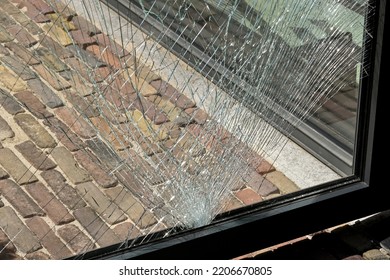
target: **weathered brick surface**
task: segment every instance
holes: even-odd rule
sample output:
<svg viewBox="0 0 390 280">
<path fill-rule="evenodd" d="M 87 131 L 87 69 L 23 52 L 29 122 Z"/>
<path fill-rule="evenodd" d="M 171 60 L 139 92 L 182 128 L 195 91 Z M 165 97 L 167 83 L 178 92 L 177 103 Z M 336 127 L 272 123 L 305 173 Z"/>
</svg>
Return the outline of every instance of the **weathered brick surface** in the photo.
<svg viewBox="0 0 390 280">
<path fill-rule="evenodd" d="M 18 4 L 18 8 L 23 9 L 24 7 L 25 13 L 28 17 L 29 17 L 34 21 L 38 23 L 48 22 L 50 20 L 45 15 L 29 2 L 27 1 L 23 1 Z"/>
<path fill-rule="evenodd" d="M 62 29 L 61 27 L 55 24 L 45 24 L 43 27 L 43 29 L 47 35 L 51 37 L 52 39 L 56 41 L 61 45 L 65 47 L 71 45 L 72 45 L 73 42 L 72 39 L 67 32 Z"/>
<path fill-rule="evenodd" d="M 39 97 L 44 104 L 50 108 L 56 108 L 62 106 L 63 106 L 63 104 L 62 100 L 58 97 L 56 93 L 55 93 L 45 84 L 39 79 L 32 79 L 27 82 L 29 87 L 34 93 L 35 95 Z"/>
<path fill-rule="evenodd" d="M 40 61 L 34 57 L 32 53 L 27 49 L 17 43 L 13 42 L 10 42 L 4 45 L 9 49 L 23 61 L 29 65 L 35 65 L 40 63 Z"/>
<path fill-rule="evenodd" d="M 16 122 L 23 130 L 35 144 L 41 148 L 51 148 L 55 147 L 57 143 L 54 139 L 35 118 L 30 115 L 26 114 L 19 114 L 14 117 L 14 119 Z"/>
<path fill-rule="evenodd" d="M 81 75 L 79 75 L 76 71 L 72 70 L 67 70 L 69 71 L 64 71 L 59 74 L 71 85 L 72 89 L 65 91 L 67 93 L 73 93 L 73 96 L 76 95 L 80 97 L 83 96 L 87 96 L 93 93 L 94 91 L 94 87 L 84 80 Z"/>
<path fill-rule="evenodd" d="M 41 251 L 35 251 L 37 252 L 30 253 L 25 255 L 25 259 L 30 260 L 49 260 L 51 259 L 49 255 Z"/>
<path fill-rule="evenodd" d="M 4 47 L 4 46 L 0 44 L 0 56 L 9 56 L 10 54 L 10 53 L 7 48 Z"/>
<path fill-rule="evenodd" d="M 265 178 L 275 185 L 280 191 L 281 194 L 285 194 L 294 192 L 299 190 L 299 187 L 282 173 L 279 171 L 273 171 L 275 172 L 268 173 Z"/>
<path fill-rule="evenodd" d="M 85 182 L 90 180 L 90 177 L 87 171 L 81 168 L 75 160 L 71 152 L 64 147 L 56 147 L 52 152 L 51 154 L 54 159 L 57 163 L 58 165 L 70 180 L 72 183 L 77 184 Z"/>
<path fill-rule="evenodd" d="M 115 233 L 122 241 L 126 241 L 134 239 L 138 237 L 142 236 L 142 234 L 138 228 L 133 224 L 130 222 L 124 222 L 114 227 L 113 229 Z"/>
<path fill-rule="evenodd" d="M 13 38 L 9 33 L 4 27 L 0 26 L 0 43 L 3 43 L 10 42 L 14 39 Z"/>
<path fill-rule="evenodd" d="M 28 183 L 34 182 L 38 180 L 35 176 L 23 163 L 10 149 L 6 148 L 2 148 L 1 150 L 0 148 L 0 165 L 6 170 L 8 174 L 10 174 L 17 183 L 22 185 Z"/>
<path fill-rule="evenodd" d="M 98 59 L 104 62 L 108 65 L 109 65 L 115 69 L 121 69 L 123 64 L 120 59 L 119 57 L 114 54 L 108 49 L 105 48 L 101 46 L 91 44 L 91 45 L 87 47 L 87 50 L 94 54 Z"/>
<path fill-rule="evenodd" d="M 12 96 L 7 92 L 1 89 L 0 90 L 0 103 L 2 107 L 3 108 L 9 113 L 13 115 L 24 112 L 24 110 L 20 105 L 14 98 L 13 96 Z"/>
<path fill-rule="evenodd" d="M 363 253 L 363 258 L 369 260 L 389 260 L 390 258 L 388 255 L 386 255 L 383 253 L 378 249 L 372 249 L 368 251 Z"/>
<path fill-rule="evenodd" d="M 30 69 L 28 65 L 26 65 L 26 62 L 22 62 L 17 56 L 8 56 L 0 57 L 1 62 L 13 71 L 19 77 L 23 80 L 29 80 L 37 77 L 37 75 Z"/>
<path fill-rule="evenodd" d="M 47 15 L 47 16 L 51 21 L 51 22 L 55 24 L 67 32 L 71 31 L 76 30 L 76 28 L 73 22 L 64 16 L 58 13 L 52 13 Z"/>
<path fill-rule="evenodd" d="M 88 36 L 93 36 L 97 34 L 101 34 L 101 31 L 94 25 L 89 21 L 85 19 L 85 18 L 81 16 L 76 16 L 78 17 L 74 17 L 72 20 L 77 29 L 83 30 Z"/>
<path fill-rule="evenodd" d="M 78 150 L 74 155 L 78 162 L 88 171 L 99 186 L 106 188 L 112 187 L 116 185 L 117 184 L 117 180 L 113 175 L 109 175 L 107 171 L 100 166 L 98 160 L 94 155 L 90 153 L 85 150 Z"/>
<path fill-rule="evenodd" d="M 129 52 L 120 45 L 113 40 L 109 38 L 110 37 L 103 33 L 100 33 L 94 36 L 96 40 L 100 46 L 103 46 L 108 49 L 114 54 L 120 58 L 122 58 L 129 55 Z M 126 64 L 129 65 L 129 63 Z"/>
<path fill-rule="evenodd" d="M 82 63 L 77 67 L 73 69 L 77 70 L 81 67 L 85 67 L 85 65 L 89 67 L 91 69 L 99 68 L 107 65 L 106 64 L 106 63 L 100 60 L 90 52 L 87 51 L 80 47 L 76 45 L 72 45 L 67 47 L 78 59 L 79 57 L 79 63 Z M 74 61 L 72 65 L 73 66 L 77 66 L 77 63 L 76 65 Z M 84 71 L 78 71 L 81 73 Z M 68 63 L 68 59 L 66 62 Z"/>
<path fill-rule="evenodd" d="M 26 29 L 21 26 L 17 25 L 15 25 L 7 28 L 7 30 L 10 34 L 16 38 L 19 43 L 25 47 L 31 47 L 38 43 L 38 42 Z"/>
<path fill-rule="evenodd" d="M 9 90 L 15 92 L 23 91 L 28 89 L 27 86 L 26 82 L 21 79 L 18 78 L 16 74 L 12 72 L 2 65 L 0 65 L 0 74 L 1 72 L 0 79 L 0 83 L 1 83 Z"/>
<path fill-rule="evenodd" d="M 90 207 L 86 207 L 75 210 L 73 214 L 80 223 L 95 240 L 100 246 L 107 246 L 115 244 L 121 242 L 119 238 L 103 221 Z"/>
<path fill-rule="evenodd" d="M 41 60 L 41 61 L 47 68 L 56 72 L 60 72 L 69 69 L 67 65 L 59 59 L 57 55 L 52 52 L 52 51 L 46 48 L 41 47 L 39 48 L 34 50 L 34 54 L 37 58 Z"/>
<path fill-rule="evenodd" d="M 18 212 L 21 216 L 25 218 L 34 216 L 39 215 L 41 216 L 45 214 L 40 207 L 25 193 L 21 187 L 9 179 L 0 180 L 0 192 L 10 203 Z"/>
<path fill-rule="evenodd" d="M 83 183 L 76 186 L 76 188 L 79 193 L 88 204 L 107 222 L 112 225 L 121 222 L 125 220 L 126 218 L 123 213 L 116 204 L 114 204 L 111 200 L 107 198 L 101 190 L 95 185 L 91 182 L 86 182 L 88 183 Z"/>
<path fill-rule="evenodd" d="M 97 138 L 92 139 L 86 141 L 86 142 L 88 146 L 102 163 L 108 168 L 106 169 L 115 169 L 120 164 L 121 160 L 119 156 L 105 143 L 101 140 Z"/>
<path fill-rule="evenodd" d="M 19 252 L 24 253 L 29 253 L 37 250 L 41 248 L 41 246 L 37 238 L 23 223 L 18 217 L 14 211 L 9 207 L 8 206 L 0 208 L 0 228 L 5 232 L 9 239 L 12 239 L 12 242 Z"/>
<path fill-rule="evenodd" d="M 15 134 L 12 129 L 4 119 L 0 116 L 0 141 L 2 141 L 8 138 L 11 138 L 15 136 Z"/>
<path fill-rule="evenodd" d="M 96 247 L 93 241 L 84 233 L 79 228 L 74 225 L 70 224 L 71 225 L 63 225 L 65 226 L 59 228 L 58 230 L 58 234 L 66 243 L 76 254 L 80 254 L 91 250 L 96 248 Z"/>
<path fill-rule="evenodd" d="M 56 165 L 48 156 L 48 155 L 41 150 L 36 147 L 31 141 L 26 141 L 22 143 L 15 146 L 15 147 L 29 162 L 29 163 L 37 169 L 42 170 L 48 170 L 56 167 Z"/>
<path fill-rule="evenodd" d="M 33 67 L 40 77 L 41 77 L 52 87 L 56 90 L 60 91 L 71 87 L 71 85 L 63 78 L 52 70 L 48 70 L 44 65 L 40 64 L 38 65 L 34 65 Z"/>
<path fill-rule="evenodd" d="M 4 232 L 0 229 L 0 260 L 10 260 L 17 259 L 18 257 L 16 254 L 17 249 L 16 248 L 9 239 Z"/>
<path fill-rule="evenodd" d="M 45 105 L 41 103 L 39 99 L 30 91 L 22 91 L 24 92 L 19 92 L 15 94 L 15 96 L 20 102 L 22 104 L 35 116 L 38 118 L 43 119 L 53 116 L 53 114 L 47 110 Z"/>
<path fill-rule="evenodd" d="M 230 211 L 235 209 L 240 208 L 244 206 L 245 205 L 234 196 L 229 196 L 223 203 L 222 201 L 223 208 L 222 212 L 225 212 Z"/>
<path fill-rule="evenodd" d="M 0 207 L 3 207 L 4 205 L 4 204 L 1 200 L 0 198 Z M 0 171 L 1 173 L 1 169 Z"/>
<path fill-rule="evenodd" d="M 95 38 L 89 36 L 88 32 L 84 30 L 80 29 L 77 30 L 71 31 L 70 32 L 70 33 L 75 43 L 76 43 L 82 47 L 84 49 L 91 45 L 96 44 L 96 42 Z"/>
<path fill-rule="evenodd" d="M 0 179 L 3 179 L 8 178 L 8 174 L 4 169 L 0 167 Z"/>
<path fill-rule="evenodd" d="M 39 41 L 41 45 L 48 49 L 49 49 L 60 58 L 63 59 L 69 58 L 74 56 L 74 55 L 70 50 L 65 47 L 61 45 L 50 37 L 45 35 L 41 36 Z"/>
<path fill-rule="evenodd" d="M 43 0 L 30 0 L 30 2 L 35 8 L 41 12 L 41 13 L 47 15 L 45 14 L 53 13 L 55 12 L 52 6 L 48 4 Z"/>
<path fill-rule="evenodd" d="M 86 139 L 90 138 L 95 136 L 96 134 L 95 130 L 88 124 L 84 118 L 76 113 L 73 109 L 67 107 L 57 108 L 56 113 L 62 121 L 78 135 Z"/>
<path fill-rule="evenodd" d="M 97 106 L 95 98 L 91 96 L 87 96 L 83 97 L 77 92 L 71 89 L 64 91 L 65 98 L 69 101 L 78 112 L 82 113 L 84 117 L 90 118 L 99 116 L 101 114 L 100 110 L 101 109 Z M 86 92 L 84 92 L 79 93 L 82 94 Z"/>
<path fill-rule="evenodd" d="M 42 218 L 38 217 L 33 217 L 33 218 L 26 220 L 26 224 L 30 229 L 38 238 L 40 242 L 43 246 L 49 253 L 53 259 L 61 259 L 72 256 L 72 253 L 61 240 L 60 238 L 56 236 L 54 232 L 46 222 Z"/>
<path fill-rule="evenodd" d="M 84 147 L 84 144 L 76 134 L 72 131 L 62 122 L 58 119 L 54 117 L 46 119 L 43 123 L 44 125 L 49 127 L 50 131 L 52 131 L 63 145 L 72 152 L 78 150 L 83 147 Z"/>
<path fill-rule="evenodd" d="M 30 184 L 26 185 L 25 187 L 27 191 L 35 200 L 41 208 L 45 211 L 48 216 L 56 225 L 65 224 L 73 221 L 74 219 L 73 217 L 64 206 L 43 184 L 39 182 L 37 182 Z"/>
<path fill-rule="evenodd" d="M 182 109 L 186 109 L 190 108 L 195 107 L 196 104 L 191 100 L 182 94 L 173 87 L 173 86 L 166 82 L 161 80 L 155 80 L 150 82 L 150 83 L 158 92 L 158 93 L 167 98 L 174 104 L 178 107 Z"/>
<path fill-rule="evenodd" d="M 86 206 L 86 204 L 82 198 L 77 192 L 77 191 L 68 184 L 63 176 L 59 171 L 55 170 L 49 170 L 41 173 L 41 175 L 45 181 L 46 181 L 53 193 L 57 195 L 60 201 L 65 205 L 71 210 L 81 208 Z"/>
<path fill-rule="evenodd" d="M 134 196 L 121 186 L 119 186 L 106 190 L 105 192 L 111 199 L 113 201 L 127 214 L 134 223 L 141 228 L 146 228 L 156 223 L 157 221 L 151 212 L 146 209 L 143 205 L 134 198 Z"/>
</svg>

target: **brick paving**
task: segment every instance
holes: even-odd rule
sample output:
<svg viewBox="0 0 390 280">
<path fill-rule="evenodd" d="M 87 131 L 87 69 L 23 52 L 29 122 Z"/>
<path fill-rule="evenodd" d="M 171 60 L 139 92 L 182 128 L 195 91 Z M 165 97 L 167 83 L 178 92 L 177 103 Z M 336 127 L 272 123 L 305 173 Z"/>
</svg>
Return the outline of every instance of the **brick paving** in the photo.
<svg viewBox="0 0 390 280">
<path fill-rule="evenodd" d="M 167 226 L 161 220 L 165 213 L 163 209 L 152 209 L 160 200 L 143 188 L 137 176 L 126 168 L 126 159 L 144 168 L 140 171 L 154 185 L 162 184 L 162 176 L 154 171 L 153 163 L 165 160 L 165 152 L 169 149 L 180 160 L 189 151 L 200 155 L 210 149 L 223 149 L 223 141 L 232 140 L 231 135 L 220 127 L 214 136 L 208 137 L 204 126 L 210 118 L 195 102 L 180 92 L 145 65 L 136 60 L 129 52 L 85 19 L 59 1 L 30 0 L 0 0 L 0 259 L 57 259 L 64 258 L 103 246 L 112 245 L 148 232 L 150 228 L 162 229 Z M 298 188 L 270 164 L 241 144 L 240 149 L 252 168 L 246 180 L 238 183 L 226 202 L 225 211 L 246 205 L 259 202 L 283 193 L 294 191 Z M 99 110 L 92 104 L 98 102 L 96 92 L 100 90 L 108 102 Z M 181 135 L 185 135 L 185 140 L 200 141 L 195 148 L 187 142 L 180 140 L 178 145 L 174 145 Z M 116 172 L 109 173 L 116 167 Z"/>
</svg>

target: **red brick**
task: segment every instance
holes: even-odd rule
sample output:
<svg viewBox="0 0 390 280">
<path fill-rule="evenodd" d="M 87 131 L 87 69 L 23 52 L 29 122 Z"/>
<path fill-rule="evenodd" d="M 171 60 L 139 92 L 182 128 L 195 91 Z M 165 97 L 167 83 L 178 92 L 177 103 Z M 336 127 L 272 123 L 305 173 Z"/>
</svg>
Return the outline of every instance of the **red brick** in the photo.
<svg viewBox="0 0 390 280">
<path fill-rule="evenodd" d="M 51 220 L 57 225 L 66 224 L 73 221 L 74 219 L 72 215 L 70 215 L 68 211 L 60 201 L 40 182 L 29 184 L 25 186 L 27 191 L 35 200 L 38 204 L 46 213 Z"/>
<path fill-rule="evenodd" d="M 79 60 L 83 62 L 83 65 L 86 65 L 88 68 L 93 69 L 102 67 L 107 66 L 104 62 L 100 60 L 92 53 L 84 49 L 77 45 L 71 45 L 67 47 Z"/>
<path fill-rule="evenodd" d="M 66 180 L 59 171 L 55 170 L 48 170 L 50 171 L 45 171 L 40 174 L 47 183 L 49 187 L 57 196 L 63 204 L 67 206 L 68 208 L 72 210 L 84 207 L 86 206 L 85 202 L 82 199 L 78 194 L 74 188 L 67 184 Z"/>
<path fill-rule="evenodd" d="M 29 137 L 35 144 L 41 148 L 52 148 L 56 146 L 57 144 L 53 137 L 43 128 L 37 120 L 30 115 L 26 114 L 19 114 L 14 117 L 14 119 L 16 122 Z"/>
<path fill-rule="evenodd" d="M 133 106 L 140 111 L 146 115 L 154 124 L 158 125 L 164 123 L 168 121 L 168 118 L 163 111 L 159 108 L 152 102 L 147 99 L 146 99 L 142 97 L 135 99 L 135 100 L 132 106 Z"/>
<path fill-rule="evenodd" d="M 7 148 L 3 148 L 1 149 L 0 150 L 0 165 L 4 167 L 8 174 L 10 174 L 17 183 L 21 185 L 36 181 L 37 179 L 35 176 L 11 150 Z"/>
<path fill-rule="evenodd" d="M 20 105 L 14 98 L 14 97 L 7 92 L 0 88 L 0 103 L 3 109 L 4 108 L 9 114 L 14 115 L 24 112 L 24 110 Z"/>
<path fill-rule="evenodd" d="M 127 50 L 113 40 L 108 37 L 105 33 L 101 33 L 95 36 L 95 37 L 98 44 L 107 48 L 114 54 L 120 58 L 122 58 L 126 56 L 129 56 L 130 54 Z"/>
<path fill-rule="evenodd" d="M 98 67 L 100 68 L 93 69 L 92 72 L 92 79 L 94 79 L 90 82 L 94 82 L 98 83 L 102 82 L 108 78 L 112 73 L 109 67 Z"/>
<path fill-rule="evenodd" d="M 70 8 L 69 2 L 57 1 L 50 1 L 50 4 L 54 9 L 57 13 L 59 13 L 68 20 L 72 20 L 73 17 L 77 16 L 77 14 L 74 10 Z"/>
<path fill-rule="evenodd" d="M 110 51 L 110 50 L 100 46 L 96 45 L 91 45 L 86 49 L 89 51 L 93 54 L 99 59 L 103 61 L 115 69 L 121 69 L 123 64 L 118 56 L 117 56 Z"/>
<path fill-rule="evenodd" d="M 72 129 L 75 133 L 83 138 L 87 139 L 96 136 L 96 132 L 95 131 L 90 125 L 90 124 L 85 121 L 83 117 L 78 115 L 73 109 L 67 107 L 57 108 L 56 113 L 67 126 Z"/>
<path fill-rule="evenodd" d="M 99 161 L 98 160 L 94 155 L 90 153 L 85 150 L 81 150 L 74 153 L 75 157 L 80 164 L 89 172 L 99 186 L 106 188 L 112 187 L 116 185 L 118 183 L 117 182 L 116 178 L 111 175 L 99 165 Z"/>
<path fill-rule="evenodd" d="M 184 110 L 193 107 L 195 107 L 196 104 L 191 100 L 176 90 L 173 86 L 168 83 L 164 81 L 159 80 L 155 80 L 150 83 L 158 92 L 158 93 L 167 98 L 175 105 L 180 108 Z"/>
<path fill-rule="evenodd" d="M 95 38 L 89 36 L 87 32 L 83 30 L 73 30 L 75 31 L 70 31 L 70 33 L 74 41 L 84 49 L 93 44 L 96 44 L 96 42 Z"/>
<path fill-rule="evenodd" d="M 114 231 L 107 226 L 91 208 L 87 207 L 85 208 L 81 208 L 74 211 L 74 215 L 80 223 L 94 239 L 100 246 L 107 246 L 119 243 L 121 241 L 118 236 L 114 232 Z"/>
<path fill-rule="evenodd" d="M 41 61 L 48 69 L 53 71 L 55 72 L 59 72 L 64 71 L 69 69 L 67 65 L 55 54 L 49 49 L 41 47 L 40 47 L 34 50 L 34 56 L 41 60 Z"/>
<path fill-rule="evenodd" d="M 38 238 L 43 246 L 49 253 L 53 259 L 63 259 L 72 255 L 72 253 L 60 239 L 43 219 L 38 217 L 33 217 L 33 218 L 26 220 L 26 224 L 31 230 Z"/>
<path fill-rule="evenodd" d="M 56 167 L 56 165 L 48 156 L 48 155 L 41 150 L 36 147 L 31 141 L 27 141 L 22 143 L 15 146 L 15 147 L 23 156 L 23 157 L 27 159 L 31 165 L 37 169 L 42 170 L 48 170 Z"/>
<path fill-rule="evenodd" d="M 223 208 L 222 212 L 226 212 L 243 207 L 245 205 L 234 196 L 229 196 L 224 200 L 226 201 L 222 203 L 223 207 Z"/>
<path fill-rule="evenodd" d="M 31 4 L 35 6 L 35 8 L 41 12 L 43 14 L 53 13 L 55 12 L 52 6 L 51 6 L 44 1 L 42 0 L 29 0 Z"/>
<path fill-rule="evenodd" d="M 195 108 L 191 107 L 193 108 L 187 108 L 185 111 L 189 116 L 195 120 L 195 122 L 201 125 L 205 124 L 209 118 L 208 114 L 203 110 L 201 109 Z"/>
<path fill-rule="evenodd" d="M 68 97 L 70 93 L 74 99 L 75 96 L 82 97 L 88 96 L 94 92 L 95 88 L 80 76 L 76 71 L 72 70 L 66 70 L 68 71 L 63 71 L 59 74 L 73 87 L 71 89 L 65 90 L 65 93 Z"/>
<path fill-rule="evenodd" d="M 77 111 L 81 113 L 88 118 L 98 117 L 101 114 L 100 109 L 96 104 L 96 102 L 92 96 L 87 96 L 83 98 L 82 96 L 78 95 L 79 94 L 71 89 L 69 90 L 65 90 L 64 93 L 65 97 L 73 106 Z"/>
<path fill-rule="evenodd" d="M 53 114 L 47 110 L 45 105 L 41 103 L 39 99 L 30 91 L 21 91 L 23 92 L 19 92 L 14 95 L 32 114 L 38 118 L 43 119 L 53 116 Z"/>
<path fill-rule="evenodd" d="M 236 197 L 241 200 L 244 204 L 249 205 L 260 202 L 263 200 L 260 195 L 259 196 L 256 192 L 249 188 L 245 188 L 245 189 L 239 191 L 234 195 L 238 196 Z"/>
<path fill-rule="evenodd" d="M 26 64 L 26 62 L 20 60 L 18 56 L 11 55 L 13 56 L 8 56 L 0 57 L 1 62 L 10 69 L 19 77 L 23 80 L 25 81 L 36 78 L 37 77 L 36 73 L 29 68 Z"/>
<path fill-rule="evenodd" d="M 65 226 L 59 228 L 58 230 L 58 234 L 66 243 L 76 254 L 80 254 L 91 250 L 96 248 L 96 247 L 93 241 L 87 236 L 77 227 L 75 225 L 69 224 L 71 225 L 63 225 Z"/>
<path fill-rule="evenodd" d="M 50 37 L 45 34 L 41 36 L 39 41 L 41 45 L 49 49 L 57 56 L 62 59 L 70 58 L 74 56 L 74 55 L 70 50 L 65 47 L 61 45 Z"/>
<path fill-rule="evenodd" d="M 32 36 L 31 36 L 29 32 L 21 26 L 16 25 L 8 28 L 7 27 L 8 32 L 14 36 L 21 45 L 28 48 L 34 46 L 38 41 Z"/>
<path fill-rule="evenodd" d="M 73 132 L 62 122 L 56 118 L 52 117 L 47 119 L 43 122 L 44 125 L 49 127 L 49 128 L 56 136 L 65 147 L 71 151 L 76 151 L 85 146 L 83 142 L 81 141 L 79 136 L 78 136 Z"/>
<path fill-rule="evenodd" d="M 0 192 L 18 212 L 21 216 L 25 218 L 34 216 L 38 215 L 43 217 L 44 213 L 40 207 L 22 190 L 19 185 L 8 179 L 4 180 L 0 180 Z"/>
</svg>

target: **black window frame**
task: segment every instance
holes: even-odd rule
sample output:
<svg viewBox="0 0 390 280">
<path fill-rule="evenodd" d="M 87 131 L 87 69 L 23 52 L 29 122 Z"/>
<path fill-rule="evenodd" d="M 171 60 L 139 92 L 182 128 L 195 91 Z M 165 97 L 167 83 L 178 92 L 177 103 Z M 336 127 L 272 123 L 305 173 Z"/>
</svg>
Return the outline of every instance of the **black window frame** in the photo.
<svg viewBox="0 0 390 280">
<path fill-rule="evenodd" d="M 165 238 L 165 231 L 141 238 L 149 242 L 132 242 L 133 246 L 128 247 L 124 244 L 117 244 L 82 254 L 82 258 L 87 259 L 231 259 L 264 248 L 321 230 L 349 221 L 390 209 L 390 189 L 386 180 L 386 174 L 383 168 L 386 164 L 385 154 L 387 150 L 385 146 L 386 120 L 386 108 L 385 95 L 388 89 L 385 71 L 389 47 L 385 39 L 389 32 L 389 4 L 386 6 L 386 0 L 371 1 L 375 6 L 373 28 L 370 34 L 370 47 L 365 53 L 365 59 L 368 59 L 369 74 L 362 79 L 361 92 L 367 93 L 360 95 L 355 160 L 355 174 L 348 177 L 257 204 L 238 209 L 217 217 L 212 224 L 199 228 L 186 230 L 181 229 Z M 119 11 L 126 8 L 120 6 L 119 0 L 101 0 Z M 76 255 L 73 259 L 81 257 Z"/>
</svg>

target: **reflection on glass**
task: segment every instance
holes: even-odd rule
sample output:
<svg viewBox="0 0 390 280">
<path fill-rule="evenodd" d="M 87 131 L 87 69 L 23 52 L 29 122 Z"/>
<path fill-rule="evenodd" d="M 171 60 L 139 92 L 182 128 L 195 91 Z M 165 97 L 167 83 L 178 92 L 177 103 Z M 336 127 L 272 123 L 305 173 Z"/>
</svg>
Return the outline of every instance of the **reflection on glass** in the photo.
<svg viewBox="0 0 390 280">
<path fill-rule="evenodd" d="M 210 224 L 219 214 L 343 177 L 289 139 L 299 126 L 308 125 L 346 153 L 353 154 L 361 63 L 365 18 L 368 8 L 366 1 L 297 0 L 259 1 L 231 1 L 161 0 L 117 1 L 122 7 L 104 5 L 105 1 L 90 0 L 61 2 L 47 0 L 24 8 L 11 4 L 4 16 L 8 29 L 0 30 L 0 70 L 5 78 L 0 78 L 0 113 L 6 117 L 0 119 L 0 216 L 0 246 L 0 254 L 7 252 L 6 258 L 63 258 L 76 255 L 81 259 L 87 251 L 115 244 L 124 247 L 149 241 L 153 233 L 164 230 L 164 236 L 181 229 L 189 229 Z M 23 16 L 30 16 L 34 22 L 22 31 L 32 36 L 20 37 L 11 28 Z M 118 11 L 126 15 L 126 11 L 132 11 L 138 17 L 121 18 Z M 25 167 L 25 173 L 16 172 L 15 166 Z M 30 11 L 40 10 L 39 17 Z"/>
</svg>

